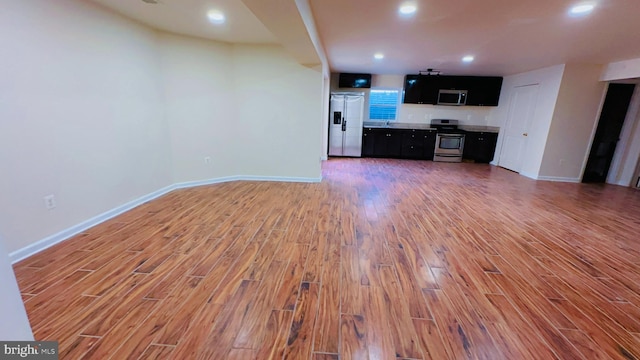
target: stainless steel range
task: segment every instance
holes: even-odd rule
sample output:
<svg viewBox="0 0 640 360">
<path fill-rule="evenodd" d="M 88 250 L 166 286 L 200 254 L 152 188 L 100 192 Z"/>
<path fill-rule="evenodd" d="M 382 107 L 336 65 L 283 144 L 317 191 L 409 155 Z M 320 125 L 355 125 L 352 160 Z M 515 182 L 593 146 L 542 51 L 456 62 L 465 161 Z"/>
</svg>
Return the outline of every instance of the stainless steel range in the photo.
<svg viewBox="0 0 640 360">
<path fill-rule="evenodd" d="M 461 162 L 463 153 L 465 134 L 463 130 L 458 129 L 458 120 L 440 119 L 433 119 L 431 122 L 431 127 L 437 129 L 436 141 L 433 161 L 448 162 Z"/>
</svg>

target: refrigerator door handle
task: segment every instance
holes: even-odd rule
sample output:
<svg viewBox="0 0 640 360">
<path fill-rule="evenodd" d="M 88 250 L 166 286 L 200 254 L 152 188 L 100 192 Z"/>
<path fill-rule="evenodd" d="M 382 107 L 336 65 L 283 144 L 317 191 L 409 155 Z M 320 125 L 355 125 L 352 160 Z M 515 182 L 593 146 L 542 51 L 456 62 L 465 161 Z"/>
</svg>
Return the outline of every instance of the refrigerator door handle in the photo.
<svg viewBox="0 0 640 360">
<path fill-rule="evenodd" d="M 342 131 L 345 132 L 346 130 L 346 120 L 343 120 L 342 123 Z"/>
</svg>

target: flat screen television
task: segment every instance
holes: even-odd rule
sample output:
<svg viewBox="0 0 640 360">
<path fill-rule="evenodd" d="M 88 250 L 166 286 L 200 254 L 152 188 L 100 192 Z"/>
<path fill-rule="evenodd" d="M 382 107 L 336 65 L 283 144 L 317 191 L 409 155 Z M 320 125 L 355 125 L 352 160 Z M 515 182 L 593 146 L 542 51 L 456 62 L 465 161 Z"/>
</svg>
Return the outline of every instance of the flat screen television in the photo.
<svg viewBox="0 0 640 360">
<path fill-rule="evenodd" d="M 340 73 L 339 78 L 339 88 L 371 88 L 371 74 L 346 73 Z"/>
</svg>

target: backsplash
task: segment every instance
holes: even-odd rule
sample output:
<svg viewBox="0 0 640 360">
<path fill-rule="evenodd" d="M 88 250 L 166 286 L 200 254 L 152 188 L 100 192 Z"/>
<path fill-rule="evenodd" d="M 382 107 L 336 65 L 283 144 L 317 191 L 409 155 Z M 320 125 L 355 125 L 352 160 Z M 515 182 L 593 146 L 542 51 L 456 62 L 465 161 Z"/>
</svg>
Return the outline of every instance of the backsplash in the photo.
<svg viewBox="0 0 640 360">
<path fill-rule="evenodd" d="M 454 119 L 459 120 L 460 125 L 470 125 L 485 126 L 489 123 L 493 107 L 463 106 L 448 106 L 434 105 L 400 104 L 398 111 L 397 122 L 406 123 L 429 124 L 432 119 Z"/>
</svg>

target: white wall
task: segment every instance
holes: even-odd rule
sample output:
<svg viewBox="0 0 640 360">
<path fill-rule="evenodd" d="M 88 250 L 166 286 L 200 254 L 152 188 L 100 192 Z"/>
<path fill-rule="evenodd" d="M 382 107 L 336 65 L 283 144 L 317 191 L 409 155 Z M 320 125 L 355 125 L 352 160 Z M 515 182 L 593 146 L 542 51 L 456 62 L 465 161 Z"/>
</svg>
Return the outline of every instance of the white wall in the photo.
<svg viewBox="0 0 640 360">
<path fill-rule="evenodd" d="M 233 58 L 232 45 L 164 33 L 160 35 L 163 86 L 167 119 L 171 135 L 172 169 L 174 182 L 193 181 L 239 174 L 235 159 L 237 151 L 238 135 L 236 134 L 238 127 L 234 106 L 235 94 L 233 79 Z M 210 157 L 210 163 L 205 163 L 205 157 Z"/>
<path fill-rule="evenodd" d="M 319 35 L 311 7 L 308 0 L 295 0 L 297 10 L 304 24 L 305 29 L 314 47 L 315 51 L 314 55 L 318 57 L 321 63 L 319 67 L 321 69 L 323 78 L 327 78 L 330 76 L 329 63 Z M 316 67 L 314 66 L 308 66 L 311 64 L 306 63 L 302 64 L 309 67 Z"/>
<path fill-rule="evenodd" d="M 568 64 L 565 67 L 553 117 L 539 173 L 539 178 L 579 182 L 589 153 L 590 147 L 605 93 L 605 83 L 599 80 L 602 70 L 602 65 Z"/>
<path fill-rule="evenodd" d="M 540 85 L 533 126 L 529 134 L 529 140 L 523 167 L 521 174 L 536 179 L 580 182 L 604 99 L 606 84 L 605 79 L 618 79 L 627 76 L 640 76 L 640 59 L 609 64 L 605 68 L 601 65 L 577 64 L 560 65 L 516 75 L 505 77 L 499 107 L 495 108 L 487 125 L 504 127 L 507 119 L 510 99 L 513 89 L 518 86 L 536 84 Z M 607 182 L 625 186 L 630 186 L 640 155 L 640 99 L 637 88 L 625 124 Z M 498 164 L 502 143 L 502 133 L 500 133 L 493 164 Z M 621 82 L 635 82 L 632 78 Z"/>
<path fill-rule="evenodd" d="M 302 178 L 320 178 L 321 137 L 319 131 L 322 119 L 322 103 L 323 89 L 322 72 L 300 65 L 279 46 L 267 45 L 232 45 L 174 35 L 162 34 L 161 40 L 164 87 L 167 109 L 167 117 L 170 127 L 174 178 L 176 182 L 196 181 L 219 177 L 237 175 Z M 210 165 L 205 162 L 205 157 L 211 157 Z"/>
<path fill-rule="evenodd" d="M 322 100 L 323 108 L 322 119 L 320 129 L 322 136 L 321 152 L 321 156 L 322 160 L 327 160 L 328 158 L 329 120 L 329 114 L 330 92 L 331 91 L 330 86 L 330 76 L 324 76 L 323 79 L 323 102 Z M 323 74 L 328 72 L 328 68 L 327 71 L 323 70 Z"/>
<path fill-rule="evenodd" d="M 608 81 L 637 78 L 640 78 L 640 58 L 636 59 L 631 59 L 617 62 L 609 63 L 604 69 L 601 76 L 601 81 Z"/>
<path fill-rule="evenodd" d="M 47 243 L 70 235 L 90 219 L 176 183 L 208 180 L 226 176 L 243 176 L 312 179 L 320 179 L 321 136 L 323 83 L 321 70 L 312 70 L 299 64 L 279 46 L 232 45 L 159 33 L 122 17 L 90 2 L 78 0 L 32 0 L 7 2 L 0 13 L 0 128 L 0 162 L 3 174 L 0 178 L 0 227 L 5 231 L 7 250 L 13 253 L 44 239 Z M 57 209 L 45 210 L 43 196 L 56 195 Z M 205 164 L 205 157 L 211 157 L 211 164 Z"/>
<path fill-rule="evenodd" d="M 505 128 L 509 113 L 511 97 L 516 87 L 528 85 L 540 84 L 531 127 L 528 133 L 527 146 L 524 152 L 523 163 L 520 174 L 536 179 L 538 176 L 557 100 L 565 65 L 554 66 L 505 77 L 503 83 L 500 99 L 499 106 L 493 110 L 486 125 Z M 503 131 L 499 135 L 494 159 L 494 163 L 498 165 L 502 148 Z"/>
<path fill-rule="evenodd" d="M 321 69 L 311 69 L 299 64 L 279 46 L 263 45 L 245 45 L 235 44 L 233 48 L 233 77 L 234 81 L 237 135 L 236 141 L 238 174 L 242 175 L 315 178 L 321 178 L 320 164 L 322 136 L 318 132 L 323 119 L 323 77 Z"/>
<path fill-rule="evenodd" d="M 34 339 L 31 328 L 11 264 L 3 242 L 3 238 L 0 237 L 0 283 L 2 286 L 2 291 L 0 291 L 0 340 L 5 341 L 33 341 Z"/>
<path fill-rule="evenodd" d="M 0 17 L 0 157 L 1 170 L 0 183 L 0 227 L 5 233 L 7 250 L 11 252 L 171 183 L 169 137 L 163 111 L 156 36 L 154 32 L 88 2 L 69 0 L 4 1 Z M 57 209 L 49 211 L 45 209 L 43 197 L 53 193 L 57 200 Z"/>
</svg>

